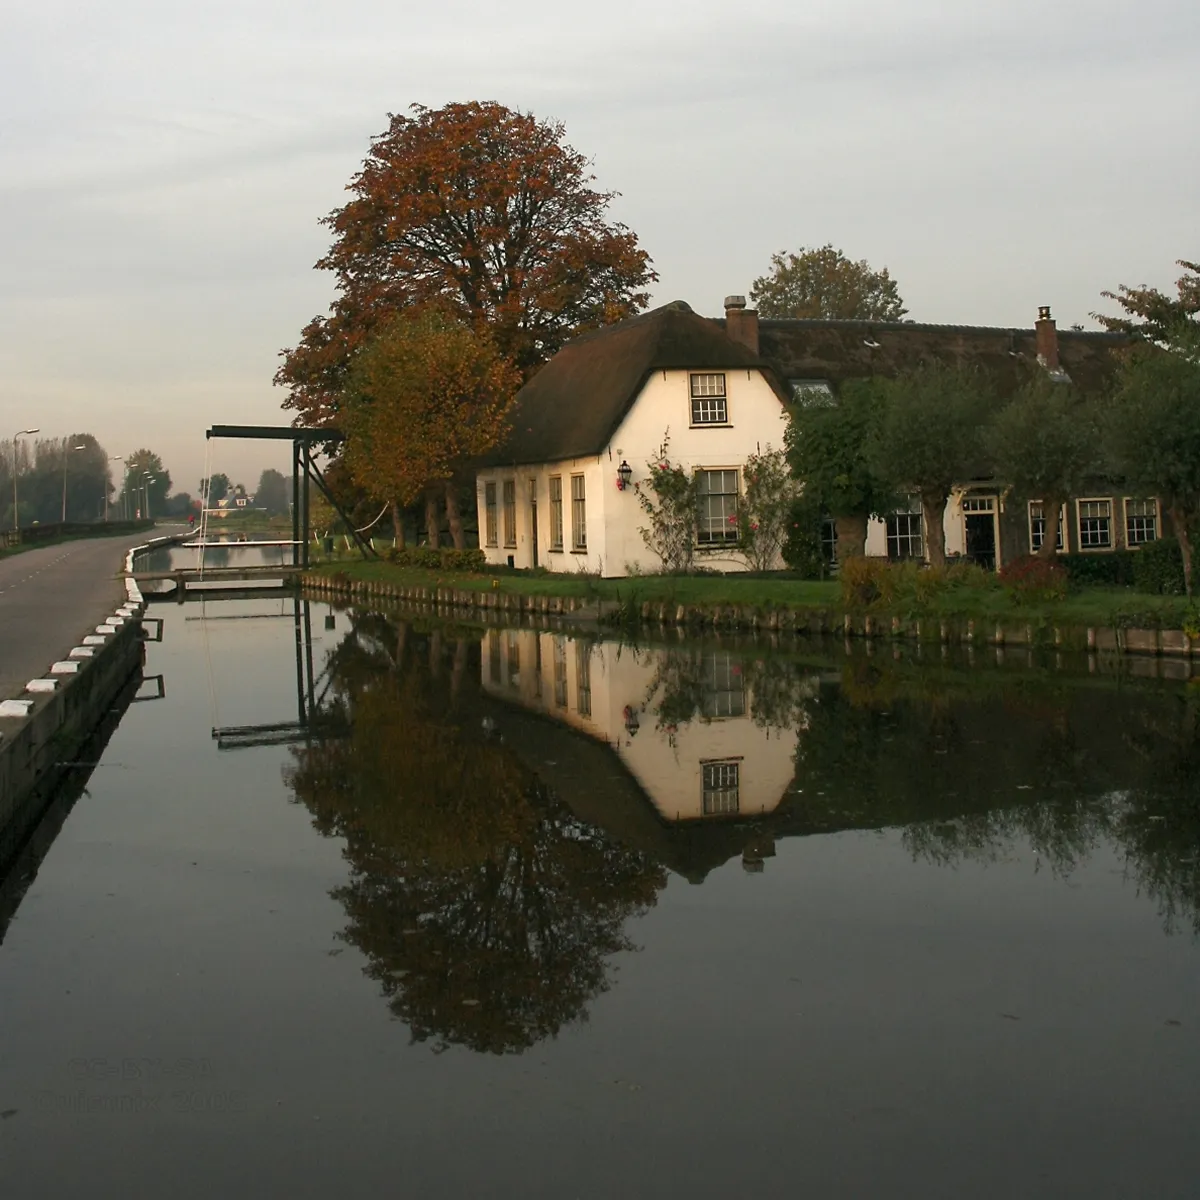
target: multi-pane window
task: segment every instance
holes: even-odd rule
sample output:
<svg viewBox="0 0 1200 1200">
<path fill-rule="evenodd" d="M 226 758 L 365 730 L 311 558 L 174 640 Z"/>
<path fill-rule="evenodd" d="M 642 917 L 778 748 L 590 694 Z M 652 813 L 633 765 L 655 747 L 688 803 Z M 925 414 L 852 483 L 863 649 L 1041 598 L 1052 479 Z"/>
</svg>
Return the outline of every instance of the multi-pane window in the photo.
<svg viewBox="0 0 1200 1200">
<path fill-rule="evenodd" d="M 510 688 L 519 689 L 520 683 L 520 655 L 519 632 L 511 629 L 507 634 L 507 681 Z"/>
<path fill-rule="evenodd" d="M 1046 522 L 1044 504 L 1040 501 L 1031 501 L 1028 506 L 1029 514 L 1030 544 L 1031 552 L 1035 554 L 1039 552 L 1044 543 Z M 1056 550 L 1062 552 L 1065 521 L 1065 505 L 1060 511 L 1056 542 Z"/>
<path fill-rule="evenodd" d="M 919 500 L 913 497 L 906 510 L 898 510 L 886 517 L 886 529 L 887 555 L 890 560 L 919 559 L 924 558 L 924 546 L 921 510 Z"/>
<path fill-rule="evenodd" d="M 738 470 L 702 470 L 698 472 L 698 542 L 703 545 L 736 542 L 738 538 L 737 509 L 739 488 Z"/>
<path fill-rule="evenodd" d="M 591 652 L 592 648 L 589 642 L 582 641 L 575 642 L 576 654 L 577 712 L 583 716 L 591 716 L 591 703 L 590 672 Z"/>
<path fill-rule="evenodd" d="M 564 544 L 563 492 L 561 476 L 552 476 L 549 480 L 550 512 L 550 521 L 551 525 L 550 534 L 550 549 L 554 551 L 562 551 Z"/>
<path fill-rule="evenodd" d="M 742 716 L 746 710 L 744 678 L 741 662 L 727 653 L 706 654 L 701 661 L 702 687 L 702 715 L 707 719 L 713 719 Z"/>
<path fill-rule="evenodd" d="M 487 546 L 494 547 L 498 545 L 497 507 L 497 488 L 494 482 L 485 483 L 485 542 Z"/>
<path fill-rule="evenodd" d="M 567 694 L 567 675 L 565 645 L 564 638 L 556 637 L 553 642 L 553 657 L 554 701 L 556 706 L 565 709 L 568 703 Z"/>
<path fill-rule="evenodd" d="M 1112 507 L 1111 500 L 1104 499 L 1078 500 L 1079 536 L 1080 549 L 1107 549 L 1112 547 Z"/>
<path fill-rule="evenodd" d="M 1125 499 L 1126 536 L 1127 545 L 1131 547 L 1158 540 L 1158 507 L 1155 499 Z"/>
<path fill-rule="evenodd" d="M 488 633 L 489 673 L 490 681 L 495 685 L 499 685 L 501 681 L 501 665 L 502 661 L 499 629 L 490 629 Z"/>
<path fill-rule="evenodd" d="M 830 385 L 827 381 L 819 380 L 810 380 L 792 379 L 788 381 L 793 402 L 800 407 L 808 407 L 827 406 L 833 402 L 833 393 Z"/>
<path fill-rule="evenodd" d="M 704 373 L 690 375 L 691 411 L 691 423 L 695 425 L 728 423 L 728 415 L 726 389 L 726 378 L 724 373 Z"/>
<path fill-rule="evenodd" d="M 702 810 L 704 815 L 719 815 L 736 814 L 739 810 L 740 761 L 702 762 Z"/>
<path fill-rule="evenodd" d="M 837 556 L 837 529 L 836 518 L 823 518 L 821 522 L 820 537 L 822 559 L 827 565 L 836 562 Z"/>
<path fill-rule="evenodd" d="M 580 551 L 585 551 L 587 547 L 585 478 L 583 475 L 571 475 L 571 494 L 572 504 L 571 517 L 573 550 Z"/>
<path fill-rule="evenodd" d="M 503 497 L 504 547 L 516 547 L 516 493 L 514 480 L 505 480 L 503 484 Z"/>
</svg>

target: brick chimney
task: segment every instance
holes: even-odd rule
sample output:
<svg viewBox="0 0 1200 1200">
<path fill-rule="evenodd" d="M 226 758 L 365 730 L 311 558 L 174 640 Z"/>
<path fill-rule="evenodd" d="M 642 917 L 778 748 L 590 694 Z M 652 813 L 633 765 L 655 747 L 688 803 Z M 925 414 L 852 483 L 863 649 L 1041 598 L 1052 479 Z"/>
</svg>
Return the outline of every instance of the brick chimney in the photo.
<svg viewBox="0 0 1200 1200">
<path fill-rule="evenodd" d="M 755 354 L 759 354 L 759 327 L 757 310 L 746 308 L 746 298 L 740 295 L 729 295 L 724 300 L 726 332 L 730 338 L 748 348 Z"/>
<path fill-rule="evenodd" d="M 1060 364 L 1056 322 L 1052 319 L 1050 306 L 1039 306 L 1038 319 L 1035 326 L 1035 342 L 1038 360 L 1049 372 L 1054 373 L 1060 370 Z"/>
</svg>

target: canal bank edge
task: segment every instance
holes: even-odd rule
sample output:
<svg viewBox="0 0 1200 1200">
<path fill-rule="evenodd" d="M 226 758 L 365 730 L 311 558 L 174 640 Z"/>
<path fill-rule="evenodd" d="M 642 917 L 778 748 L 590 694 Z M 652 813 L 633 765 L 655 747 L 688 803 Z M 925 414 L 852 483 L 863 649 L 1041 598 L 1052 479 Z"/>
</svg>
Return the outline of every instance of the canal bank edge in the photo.
<svg viewBox="0 0 1200 1200">
<path fill-rule="evenodd" d="M 690 605 L 645 601 L 635 606 L 616 600 L 561 597 L 443 587 L 405 586 L 384 581 L 362 580 L 316 571 L 295 576 L 295 585 L 314 595 L 367 600 L 394 600 L 479 613 L 533 614 L 571 618 L 574 623 L 628 627 L 648 626 L 844 636 L 850 638 L 909 640 L 945 644 L 1004 646 L 1200 660 L 1200 640 L 1182 629 L 1128 628 L 1105 626 L 1044 626 L 1031 623 L 889 617 L 824 609 L 778 607 L 766 609 L 735 605 Z"/>
<path fill-rule="evenodd" d="M 71 767 L 76 750 L 87 741 L 121 691 L 141 665 L 143 657 L 141 627 L 144 599 L 136 582 L 128 576 L 137 555 L 170 538 L 162 538 L 130 549 L 124 560 L 126 600 L 67 651 L 65 657 L 52 665 L 46 677 L 29 681 L 22 697 L 0 701 L 0 847 L 16 849 L 39 818 L 42 805 L 61 776 Z"/>
</svg>

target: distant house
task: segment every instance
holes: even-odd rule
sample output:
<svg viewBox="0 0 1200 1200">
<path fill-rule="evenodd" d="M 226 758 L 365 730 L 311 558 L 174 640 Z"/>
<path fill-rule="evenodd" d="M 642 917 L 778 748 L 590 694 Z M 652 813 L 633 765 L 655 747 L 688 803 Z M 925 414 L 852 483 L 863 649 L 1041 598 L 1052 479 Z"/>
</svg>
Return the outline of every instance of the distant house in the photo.
<svg viewBox="0 0 1200 1200">
<path fill-rule="evenodd" d="M 717 323 L 676 302 L 571 341 L 518 393 L 507 441 L 489 456 L 476 478 L 480 542 L 489 564 L 618 575 L 661 567 L 638 530 L 647 521 L 631 486 L 622 486 L 623 467 L 632 484 L 646 479 L 655 452 L 668 435 L 670 459 L 701 475 L 701 500 L 696 529 L 698 563 L 724 572 L 747 569 L 737 550 L 736 511 L 743 490 L 742 473 L 748 456 L 769 446 L 781 449 L 786 425 L 784 393 L 759 354 Z"/>
</svg>

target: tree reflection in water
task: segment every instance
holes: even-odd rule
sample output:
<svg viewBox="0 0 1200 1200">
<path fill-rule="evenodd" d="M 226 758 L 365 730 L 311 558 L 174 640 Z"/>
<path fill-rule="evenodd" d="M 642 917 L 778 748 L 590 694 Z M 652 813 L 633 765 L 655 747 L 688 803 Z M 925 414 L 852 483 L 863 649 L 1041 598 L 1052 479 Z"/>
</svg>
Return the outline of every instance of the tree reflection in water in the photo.
<svg viewBox="0 0 1200 1200">
<path fill-rule="evenodd" d="M 296 749 L 286 779 L 323 834 L 345 838 L 351 879 L 334 893 L 351 920 L 341 936 L 364 951 L 394 1014 L 408 1024 L 414 1040 L 431 1041 L 439 1051 L 455 1044 L 492 1053 L 519 1052 L 587 1014 L 587 1004 L 608 987 L 609 956 L 632 947 L 623 930 L 627 920 L 652 906 L 666 879 L 664 868 L 576 818 L 485 726 L 474 706 L 468 659 L 478 648 L 437 634 L 426 636 L 376 616 L 360 620 L 331 663 L 341 713 L 353 726 L 352 736 Z"/>
</svg>

